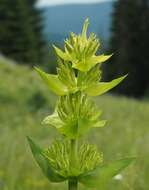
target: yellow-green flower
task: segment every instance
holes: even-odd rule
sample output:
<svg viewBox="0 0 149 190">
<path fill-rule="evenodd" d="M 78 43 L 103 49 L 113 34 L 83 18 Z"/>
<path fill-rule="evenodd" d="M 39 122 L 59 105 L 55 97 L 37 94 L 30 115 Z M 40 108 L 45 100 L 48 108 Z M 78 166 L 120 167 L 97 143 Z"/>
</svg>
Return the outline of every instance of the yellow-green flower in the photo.
<svg viewBox="0 0 149 190">
<path fill-rule="evenodd" d="M 63 52 L 62 50 L 55 46 L 54 47 L 57 54 L 60 58 L 66 61 L 70 61 L 72 63 L 72 67 L 79 70 L 83 72 L 87 72 L 88 71 L 97 64 L 100 63 L 102 63 L 109 59 L 112 55 L 107 55 L 101 54 L 103 55 L 96 55 L 97 51 L 100 46 L 99 40 L 97 39 L 95 34 L 93 33 L 92 32 L 88 38 L 87 35 L 87 29 L 89 24 L 89 20 L 87 18 L 84 24 L 83 29 L 81 34 L 77 35 L 73 33 L 70 34 L 70 38 L 65 40 L 65 51 Z"/>
</svg>

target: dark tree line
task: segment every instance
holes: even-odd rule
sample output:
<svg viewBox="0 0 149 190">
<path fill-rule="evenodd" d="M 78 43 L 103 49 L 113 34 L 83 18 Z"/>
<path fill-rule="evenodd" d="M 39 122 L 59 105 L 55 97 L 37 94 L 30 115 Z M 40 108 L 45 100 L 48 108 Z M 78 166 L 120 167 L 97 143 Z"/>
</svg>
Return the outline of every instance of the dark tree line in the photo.
<svg viewBox="0 0 149 190">
<path fill-rule="evenodd" d="M 35 3 L 36 5 L 36 0 L 0 0 L 0 53 L 19 62 L 19 63 L 23 63 L 30 64 L 30 65 L 37 64 L 42 62 L 44 58 L 45 47 L 45 42 L 43 38 L 42 31 L 43 26 L 42 25 L 42 15 L 40 10 L 36 8 Z"/>
<path fill-rule="evenodd" d="M 110 43 L 110 51 L 114 52 L 114 55 L 111 61 L 105 70 L 107 71 L 105 77 L 108 80 L 116 76 L 121 75 L 128 73 L 129 74 L 127 78 L 115 91 L 115 92 L 129 96 L 138 97 L 142 97 L 146 93 L 149 88 L 149 0 L 119 0 L 114 3 L 113 19 L 112 28 L 112 35 Z"/>
</svg>

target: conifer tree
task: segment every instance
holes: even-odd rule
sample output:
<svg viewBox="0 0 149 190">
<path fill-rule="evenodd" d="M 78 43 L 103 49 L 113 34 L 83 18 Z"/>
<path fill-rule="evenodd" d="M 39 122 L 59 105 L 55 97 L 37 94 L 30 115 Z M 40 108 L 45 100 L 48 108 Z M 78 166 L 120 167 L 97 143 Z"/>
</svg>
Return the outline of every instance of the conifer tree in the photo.
<svg viewBox="0 0 149 190">
<path fill-rule="evenodd" d="M 46 44 L 45 40 L 43 36 L 43 27 L 44 29 L 43 20 L 43 10 L 39 8 L 36 8 L 35 6 L 37 2 L 37 0 L 27 0 L 28 2 L 29 9 L 30 13 L 31 22 L 33 29 L 34 34 L 36 38 L 36 45 L 38 48 L 37 47 L 38 54 L 37 54 L 39 62 L 41 63 L 44 59 L 45 58 Z M 40 55 L 45 55 L 43 56 Z"/>
<path fill-rule="evenodd" d="M 0 52 L 6 56 L 7 56 L 21 63 L 27 63 L 31 64 L 38 63 L 40 62 L 42 57 L 43 57 L 43 51 L 44 44 L 42 38 L 42 28 L 37 26 L 39 25 L 40 27 L 40 12 L 36 11 L 36 8 L 34 4 L 29 3 L 29 1 L 23 0 L 11 0 L 13 1 L 6 0 L 2 0 L 0 3 L 0 20 L 2 24 L 0 26 Z"/>
<path fill-rule="evenodd" d="M 112 26 L 112 34 L 110 46 L 110 50 L 114 51 L 115 53 L 111 62 L 106 69 L 107 72 L 105 78 L 109 79 L 115 75 L 120 75 L 124 73 L 129 73 L 127 80 L 123 83 L 119 89 L 116 89 L 116 92 L 130 96 L 139 97 L 143 96 L 147 88 L 149 81 L 148 75 L 149 69 L 148 63 L 149 59 L 148 48 L 149 50 L 149 36 L 148 38 L 149 30 L 149 5 L 148 0 L 119 0 L 114 3 L 113 21 Z"/>
</svg>

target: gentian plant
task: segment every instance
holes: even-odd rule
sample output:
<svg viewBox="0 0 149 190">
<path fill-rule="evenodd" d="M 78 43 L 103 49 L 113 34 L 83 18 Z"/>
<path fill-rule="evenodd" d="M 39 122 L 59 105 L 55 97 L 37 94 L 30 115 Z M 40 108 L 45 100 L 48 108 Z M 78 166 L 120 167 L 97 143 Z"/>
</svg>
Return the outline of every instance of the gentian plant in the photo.
<svg viewBox="0 0 149 190">
<path fill-rule="evenodd" d="M 58 57 L 58 62 L 57 75 L 45 73 L 37 67 L 36 70 L 52 92 L 59 96 L 57 104 L 54 113 L 45 118 L 42 123 L 56 128 L 61 135 L 60 140 L 56 140 L 47 148 L 40 148 L 32 139 L 28 137 L 29 144 L 35 159 L 45 175 L 51 182 L 58 183 L 68 181 L 68 190 L 78 190 L 78 183 L 83 183 L 87 188 L 103 189 L 112 178 L 119 173 L 132 162 L 135 158 L 128 158 L 117 160 L 107 164 L 103 162 L 103 154 L 97 150 L 97 146 L 86 143 L 80 144 L 79 139 L 87 133 L 93 128 L 98 128 L 102 127 L 106 124 L 106 120 L 101 120 L 101 110 L 98 110 L 96 105 L 93 101 L 91 97 L 102 95 L 120 83 L 126 76 L 126 75 L 108 82 L 101 82 L 102 73 L 101 68 L 102 63 L 109 59 L 112 55 L 97 55 L 98 48 L 100 47 L 99 41 L 93 33 L 87 36 L 87 29 L 90 21 L 86 18 L 81 34 L 77 35 L 71 32 L 69 39 L 65 39 L 64 50 L 62 50 L 55 46 L 54 48 Z"/>
</svg>

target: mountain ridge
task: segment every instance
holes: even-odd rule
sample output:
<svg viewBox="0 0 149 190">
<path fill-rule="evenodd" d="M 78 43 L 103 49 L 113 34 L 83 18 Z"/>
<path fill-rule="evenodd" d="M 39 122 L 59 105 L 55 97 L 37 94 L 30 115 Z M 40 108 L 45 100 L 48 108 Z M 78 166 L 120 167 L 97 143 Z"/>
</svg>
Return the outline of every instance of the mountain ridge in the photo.
<svg viewBox="0 0 149 190">
<path fill-rule="evenodd" d="M 68 34 L 72 31 L 76 33 L 80 33 L 82 28 L 82 25 L 87 16 L 90 20 L 89 32 L 93 32 L 100 36 L 102 39 L 106 40 L 108 39 L 110 35 L 111 15 L 113 7 L 113 1 L 111 0 L 111 1 L 89 4 L 69 4 L 53 6 L 50 6 L 42 8 L 43 12 L 44 28 L 44 32 L 48 40 L 54 42 L 62 41 Z"/>
</svg>

